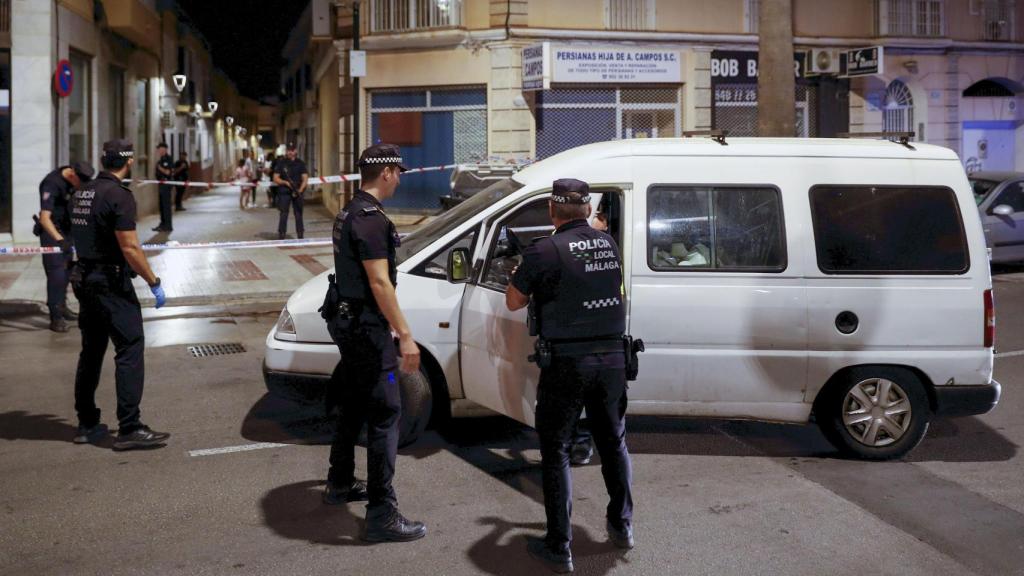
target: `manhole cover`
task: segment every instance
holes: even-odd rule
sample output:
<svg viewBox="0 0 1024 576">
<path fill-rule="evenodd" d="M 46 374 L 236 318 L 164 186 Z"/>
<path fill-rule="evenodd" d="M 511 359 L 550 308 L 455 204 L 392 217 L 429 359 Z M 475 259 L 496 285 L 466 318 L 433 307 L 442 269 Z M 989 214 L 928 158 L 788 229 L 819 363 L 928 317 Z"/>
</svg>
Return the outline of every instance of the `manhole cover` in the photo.
<svg viewBox="0 0 1024 576">
<path fill-rule="evenodd" d="M 241 343 L 231 343 L 227 344 L 205 344 L 188 346 L 188 352 L 195 358 L 244 353 L 245 350 Z"/>
</svg>

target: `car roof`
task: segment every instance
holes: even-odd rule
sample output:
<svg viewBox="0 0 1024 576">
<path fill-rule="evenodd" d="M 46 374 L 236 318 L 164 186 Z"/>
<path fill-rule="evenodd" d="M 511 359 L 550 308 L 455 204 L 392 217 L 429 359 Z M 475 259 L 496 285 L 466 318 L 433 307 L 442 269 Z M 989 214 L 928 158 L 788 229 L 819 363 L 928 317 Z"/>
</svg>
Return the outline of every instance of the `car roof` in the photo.
<svg viewBox="0 0 1024 576">
<path fill-rule="evenodd" d="M 973 180 L 986 180 L 999 182 L 1024 177 L 1024 173 L 1008 171 L 979 171 L 968 174 L 968 177 Z"/>
<path fill-rule="evenodd" d="M 908 146 L 882 139 L 812 138 L 725 138 L 725 146 L 708 137 L 689 138 L 626 139 L 595 143 L 574 148 L 533 164 L 518 173 L 515 179 L 524 182 L 564 177 L 567 171 L 573 172 L 595 162 L 622 157 L 691 156 L 726 157 L 810 157 L 937 160 L 958 160 L 956 153 L 949 148 L 914 142 Z"/>
</svg>

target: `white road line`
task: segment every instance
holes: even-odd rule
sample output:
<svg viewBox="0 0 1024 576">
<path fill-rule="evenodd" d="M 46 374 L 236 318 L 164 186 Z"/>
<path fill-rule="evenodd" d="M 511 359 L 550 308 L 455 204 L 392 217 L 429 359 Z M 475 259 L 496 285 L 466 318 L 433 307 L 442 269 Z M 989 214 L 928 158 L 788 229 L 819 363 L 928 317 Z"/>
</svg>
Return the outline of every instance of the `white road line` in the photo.
<svg viewBox="0 0 1024 576">
<path fill-rule="evenodd" d="M 214 455 L 240 452 L 288 446 L 290 444 L 273 443 L 255 443 L 249 444 L 209 449 L 191 450 L 187 453 L 192 457 Z"/>
<path fill-rule="evenodd" d="M 993 356 L 996 358 L 1004 358 L 1009 357 L 1024 356 L 1024 350 L 1019 350 L 1013 351 L 1008 352 L 998 353 Z"/>
</svg>

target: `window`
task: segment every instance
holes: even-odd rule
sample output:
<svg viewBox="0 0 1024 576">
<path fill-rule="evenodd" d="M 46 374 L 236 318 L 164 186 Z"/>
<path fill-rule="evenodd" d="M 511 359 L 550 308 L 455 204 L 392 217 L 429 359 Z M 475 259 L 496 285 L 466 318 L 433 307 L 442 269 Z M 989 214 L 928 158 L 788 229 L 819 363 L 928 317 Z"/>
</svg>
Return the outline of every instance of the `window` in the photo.
<svg viewBox="0 0 1024 576">
<path fill-rule="evenodd" d="M 74 87 L 70 95 L 67 99 L 68 115 L 69 162 L 92 161 L 91 96 L 91 58 L 76 52 L 70 52 L 70 59 L 74 80 Z"/>
<path fill-rule="evenodd" d="M 655 0 L 605 0 L 605 23 L 607 28 L 613 30 L 655 30 Z"/>
<path fill-rule="evenodd" d="M 502 222 L 490 249 L 482 284 L 504 292 L 511 278 L 511 272 L 523 261 L 519 249 L 527 246 L 536 238 L 550 235 L 554 229 L 549 214 L 548 197 L 544 196 L 517 210 Z"/>
<path fill-rule="evenodd" d="M 914 110 L 913 99 L 909 89 L 904 83 L 895 79 L 888 87 L 885 96 L 883 106 L 883 123 L 885 132 L 914 131 Z M 922 135 L 918 135 L 919 140 Z"/>
<path fill-rule="evenodd" d="M 944 34 L 944 0 L 878 0 L 879 33 L 884 36 L 904 36 L 939 37 Z"/>
<path fill-rule="evenodd" d="M 654 186 L 648 192 L 648 238 L 649 264 L 654 271 L 716 270 L 780 272 L 786 268 L 786 255 L 780 193 L 773 187 L 707 186 L 666 186 Z"/>
<path fill-rule="evenodd" d="M 972 187 L 973 194 L 977 205 L 981 205 L 987 197 L 990 192 L 1000 184 L 1000 182 L 991 180 L 970 178 L 969 181 Z"/>
<path fill-rule="evenodd" d="M 1018 181 L 1008 185 L 1005 189 L 991 205 L 989 211 L 991 215 L 993 208 L 1000 205 L 1007 205 L 1014 209 L 1015 212 L 1024 212 L 1024 182 Z"/>
<path fill-rule="evenodd" d="M 108 140 L 118 139 L 125 138 L 124 119 L 125 105 L 125 76 L 124 69 L 114 66 L 110 66 L 108 76 L 108 101 L 110 104 L 107 109 L 108 113 Z"/>
<path fill-rule="evenodd" d="M 1014 40 L 1014 28 L 1015 0 L 983 0 L 982 8 L 983 14 L 984 40 L 1010 42 Z"/>
<path fill-rule="evenodd" d="M 969 264 L 967 245 L 960 213 L 953 190 L 942 187 L 905 187 L 843 186 L 827 185 L 812 187 L 810 194 L 818 267 L 827 274 L 959 274 L 967 271 Z"/>
<path fill-rule="evenodd" d="M 470 252 L 471 263 L 476 241 L 478 226 L 471 229 L 454 242 L 442 249 L 430 259 L 416 267 L 412 272 L 412 274 L 434 278 L 443 279 L 447 279 L 447 265 L 449 255 L 454 248 L 467 248 Z"/>
<path fill-rule="evenodd" d="M 369 5 L 369 25 L 370 33 L 396 32 L 420 29 L 461 26 L 462 0 L 370 0 Z"/>
</svg>

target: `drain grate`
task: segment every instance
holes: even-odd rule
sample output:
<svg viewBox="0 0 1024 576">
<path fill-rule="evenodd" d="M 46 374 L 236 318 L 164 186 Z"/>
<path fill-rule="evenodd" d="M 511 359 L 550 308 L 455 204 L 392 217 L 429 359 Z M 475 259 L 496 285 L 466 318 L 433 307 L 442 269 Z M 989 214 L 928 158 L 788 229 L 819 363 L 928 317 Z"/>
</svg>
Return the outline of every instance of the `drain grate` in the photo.
<svg viewBox="0 0 1024 576">
<path fill-rule="evenodd" d="M 205 344 L 188 346 L 188 352 L 195 358 L 217 356 L 244 353 L 245 349 L 241 343 L 229 343 L 227 344 Z"/>
</svg>

